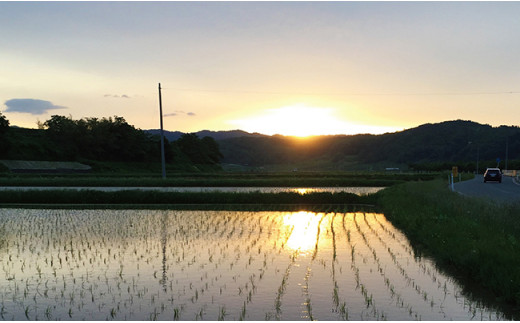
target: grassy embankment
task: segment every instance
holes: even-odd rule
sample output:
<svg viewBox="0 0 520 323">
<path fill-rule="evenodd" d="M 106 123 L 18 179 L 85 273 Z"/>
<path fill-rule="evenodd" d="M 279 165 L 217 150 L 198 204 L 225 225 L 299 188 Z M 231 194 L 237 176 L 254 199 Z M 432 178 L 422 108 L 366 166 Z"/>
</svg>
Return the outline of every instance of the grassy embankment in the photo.
<svg viewBox="0 0 520 323">
<path fill-rule="evenodd" d="M 367 207 L 373 207 L 374 196 L 359 196 L 354 194 L 342 192 L 336 193 L 312 193 L 303 195 L 291 192 L 273 193 L 248 192 L 244 193 L 208 192 L 201 193 L 144 191 L 131 190 L 112 192 L 105 192 L 93 190 L 56 190 L 44 191 L 36 190 L 22 191 L 14 190 L 0 193 L 0 206 L 7 207 L 48 207 L 55 208 L 59 207 L 90 208 L 134 208 L 191 209 L 234 210 L 246 209 L 251 210 L 304 210 L 322 212 L 333 210 L 338 211 L 344 211 L 361 210 Z"/>
<path fill-rule="evenodd" d="M 472 283 L 485 289 L 492 298 L 501 303 L 506 303 L 514 307 L 513 313 L 517 312 L 520 305 L 520 218 L 520 205 L 500 205 L 473 198 L 464 197 L 448 190 L 446 181 L 439 180 L 398 185 L 378 193 L 378 206 L 382 208 L 386 217 L 397 227 L 404 231 L 418 251 L 433 256 L 439 266 L 464 280 L 469 287 Z"/>
<path fill-rule="evenodd" d="M 221 173 L 195 173 L 171 174 L 164 180 L 159 177 L 142 174 L 113 175 L 109 174 L 57 175 L 48 174 L 44 175 L 10 174 L 0 177 L 0 186 L 20 186 L 87 187 L 105 186 L 136 187 L 263 187 L 323 187 L 388 186 L 415 180 L 421 181 L 433 178 L 433 174 L 398 174 L 341 172 L 333 173 L 311 172 L 267 173 Z M 301 195 L 296 193 L 225 193 L 217 192 L 203 193 L 144 191 L 129 190 L 114 192 L 102 192 L 88 189 L 79 191 L 57 189 L 49 191 L 32 190 L 28 191 L 5 191 L 0 194 L 0 203 L 4 206 L 19 206 L 26 207 L 30 204 L 37 206 L 46 205 L 50 207 L 60 204 L 87 207 L 112 205 L 110 207 L 157 207 L 176 208 L 189 206 L 193 208 L 207 208 L 211 204 L 225 205 L 225 208 L 236 208 L 240 205 L 255 205 L 262 208 L 272 209 L 274 205 L 289 205 L 303 208 L 316 210 L 318 205 L 359 205 L 374 204 L 374 197 L 343 193 L 317 193 Z"/>
<path fill-rule="evenodd" d="M 27 186 L 82 187 L 88 188 L 80 191 L 58 189 L 54 190 L 5 191 L 0 194 L 0 204 L 7 206 L 17 205 L 25 206 L 29 204 L 54 206 L 58 204 L 90 206 L 111 205 L 111 207 L 140 207 L 147 206 L 172 208 L 181 205 L 204 208 L 211 204 L 222 204 L 228 208 L 232 205 L 260 205 L 272 209 L 274 205 L 290 205 L 305 208 L 310 204 L 314 210 L 318 204 L 331 205 L 359 205 L 374 204 L 374 197 L 343 193 L 315 193 L 302 195 L 295 193 L 231 193 L 211 192 L 205 193 L 142 191 L 129 189 L 132 187 L 357 187 L 383 187 L 411 181 L 431 180 L 435 175 L 429 174 L 400 174 L 339 172 L 335 173 L 326 172 L 252 173 L 221 173 L 182 173 L 170 174 L 164 180 L 149 173 L 124 175 L 102 173 L 98 174 L 64 175 L 43 174 L 38 176 L 26 174 L 10 174 L 0 177 L 0 186 Z M 87 189 L 96 186 L 117 187 L 129 187 L 128 190 L 113 192 L 103 192 Z"/>
<path fill-rule="evenodd" d="M 436 175 L 432 174 L 391 174 L 379 173 L 323 172 L 267 173 L 226 173 L 222 172 L 204 173 L 182 173 L 168 174 L 166 180 L 147 172 L 145 173 L 111 174 L 110 173 L 58 175 L 52 174 L 42 174 L 38 175 L 28 174 L 6 174 L 0 177 L 0 186 L 58 186 L 69 187 L 73 186 L 86 187 L 104 186 L 109 187 L 385 187 L 408 181 L 433 179 Z"/>
</svg>

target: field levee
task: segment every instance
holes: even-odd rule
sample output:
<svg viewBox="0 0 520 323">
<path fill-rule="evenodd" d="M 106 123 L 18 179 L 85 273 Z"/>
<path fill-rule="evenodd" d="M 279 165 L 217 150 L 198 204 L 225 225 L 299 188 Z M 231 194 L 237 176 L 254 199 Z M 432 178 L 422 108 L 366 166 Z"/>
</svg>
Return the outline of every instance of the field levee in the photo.
<svg viewBox="0 0 520 323">
<path fill-rule="evenodd" d="M 499 302 L 512 316 L 518 319 L 520 299 L 520 222 L 517 216 L 520 211 L 520 204 L 500 205 L 469 197 L 463 196 L 449 190 L 446 183 L 440 179 L 431 182 L 409 183 L 392 187 L 377 193 L 377 203 L 389 220 L 406 234 L 418 255 L 425 254 L 433 257 L 438 265 L 464 282 L 468 293 L 475 293 L 478 289 L 483 301 Z"/>
</svg>

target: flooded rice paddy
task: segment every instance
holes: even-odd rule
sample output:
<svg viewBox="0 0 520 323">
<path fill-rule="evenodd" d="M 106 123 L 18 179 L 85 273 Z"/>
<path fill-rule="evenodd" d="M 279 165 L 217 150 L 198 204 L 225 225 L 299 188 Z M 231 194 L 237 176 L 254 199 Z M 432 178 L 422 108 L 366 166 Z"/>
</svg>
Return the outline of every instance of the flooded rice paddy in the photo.
<svg viewBox="0 0 520 323">
<path fill-rule="evenodd" d="M 488 320 L 504 319 L 503 315 L 465 297 L 454 280 L 438 271 L 429 259 L 415 257 L 407 238 L 389 223 L 382 214 L 366 213 L 261 212 L 213 211 L 85 210 L 44 210 L 2 209 L 0 215 L 0 318 L 4 320 Z"/>
<path fill-rule="evenodd" d="M 6 186 L 0 187 L 0 191 L 5 190 L 94 190 L 108 192 L 114 192 L 128 190 L 150 191 L 171 192 L 188 192 L 192 193 L 215 192 L 238 193 L 258 192 L 263 193 L 273 193 L 292 192 L 301 194 L 329 192 L 334 193 L 344 192 L 359 195 L 373 194 L 385 188 L 383 187 L 319 187 L 305 188 L 283 187 L 36 187 L 14 186 Z"/>
</svg>

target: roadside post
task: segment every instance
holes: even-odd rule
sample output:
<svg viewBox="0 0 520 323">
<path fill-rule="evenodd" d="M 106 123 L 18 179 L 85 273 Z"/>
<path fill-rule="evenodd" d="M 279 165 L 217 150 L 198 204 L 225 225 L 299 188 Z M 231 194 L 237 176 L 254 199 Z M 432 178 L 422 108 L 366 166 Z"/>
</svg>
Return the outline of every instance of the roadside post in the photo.
<svg viewBox="0 0 520 323">
<path fill-rule="evenodd" d="M 460 173 L 458 172 L 458 168 L 457 166 L 453 166 L 452 169 L 452 174 L 453 178 L 455 178 L 459 177 L 459 183 L 460 181 Z"/>
<path fill-rule="evenodd" d="M 457 166 L 453 166 L 452 168 L 451 177 L 451 190 L 454 191 L 454 178 L 458 178 L 456 177 L 459 176 L 459 183 L 460 181 L 460 177 L 458 172 L 458 168 Z"/>
</svg>

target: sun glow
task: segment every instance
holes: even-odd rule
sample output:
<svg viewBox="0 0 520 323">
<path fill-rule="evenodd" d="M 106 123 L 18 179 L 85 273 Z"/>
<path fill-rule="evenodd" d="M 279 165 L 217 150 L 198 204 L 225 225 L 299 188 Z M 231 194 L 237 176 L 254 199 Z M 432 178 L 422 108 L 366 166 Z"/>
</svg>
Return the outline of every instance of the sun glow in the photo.
<svg viewBox="0 0 520 323">
<path fill-rule="evenodd" d="M 320 135 L 355 134 L 362 133 L 382 133 L 397 130 L 393 128 L 372 126 L 358 125 L 343 121 L 335 115 L 336 110 L 332 108 L 314 107 L 307 106 L 303 104 L 297 104 L 278 108 L 265 110 L 263 114 L 249 117 L 251 118 L 230 121 L 232 124 L 237 125 L 243 130 L 251 132 L 256 132 L 269 135 L 273 135 L 277 134 L 289 136 L 306 137 Z"/>
</svg>

